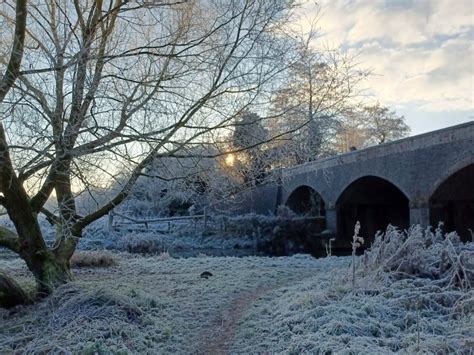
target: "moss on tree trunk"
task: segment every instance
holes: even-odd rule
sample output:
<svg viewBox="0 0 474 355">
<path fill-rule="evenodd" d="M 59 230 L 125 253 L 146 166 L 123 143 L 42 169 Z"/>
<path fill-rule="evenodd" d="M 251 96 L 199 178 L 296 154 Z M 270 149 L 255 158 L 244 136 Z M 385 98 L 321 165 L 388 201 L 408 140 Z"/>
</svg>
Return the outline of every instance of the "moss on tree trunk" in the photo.
<svg viewBox="0 0 474 355">
<path fill-rule="evenodd" d="M 37 297 L 41 298 L 50 295 L 54 290 L 58 286 L 72 280 L 72 273 L 71 275 L 69 260 L 61 262 L 52 253 L 48 252 L 43 261 L 39 265 L 37 269 L 32 270 L 35 276 L 37 287 Z"/>
</svg>

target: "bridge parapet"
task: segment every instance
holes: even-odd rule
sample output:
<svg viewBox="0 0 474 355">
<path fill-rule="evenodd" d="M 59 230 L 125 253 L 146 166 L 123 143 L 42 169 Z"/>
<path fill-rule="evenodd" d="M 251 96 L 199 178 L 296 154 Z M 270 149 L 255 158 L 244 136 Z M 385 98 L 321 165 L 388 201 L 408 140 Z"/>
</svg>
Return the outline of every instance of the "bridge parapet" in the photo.
<svg viewBox="0 0 474 355">
<path fill-rule="evenodd" d="M 341 165 L 370 160 L 375 158 L 379 158 L 395 154 L 405 153 L 431 147 L 436 145 L 454 143 L 458 141 L 470 140 L 474 140 L 474 120 L 466 123 L 431 132 L 426 133 L 374 146 L 351 152 L 341 154 L 331 157 L 280 170 L 283 179 L 294 175 L 308 173 L 320 169 L 326 169 Z"/>
</svg>

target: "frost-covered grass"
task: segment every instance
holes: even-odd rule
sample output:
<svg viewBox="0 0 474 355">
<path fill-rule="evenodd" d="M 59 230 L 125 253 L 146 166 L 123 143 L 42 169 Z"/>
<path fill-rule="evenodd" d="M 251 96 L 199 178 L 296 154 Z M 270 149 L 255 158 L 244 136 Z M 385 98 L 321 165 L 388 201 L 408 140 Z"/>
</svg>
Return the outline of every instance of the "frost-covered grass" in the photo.
<svg viewBox="0 0 474 355">
<path fill-rule="evenodd" d="M 289 287 L 276 290 L 257 301 L 251 311 L 241 320 L 237 337 L 230 348 L 231 352 L 256 353 L 269 351 L 273 353 L 325 353 L 329 352 L 358 354 L 399 352 L 404 353 L 468 353 L 473 349 L 474 341 L 472 309 L 473 295 L 457 291 L 450 291 L 431 286 L 429 280 L 405 280 L 394 282 L 389 286 L 352 293 L 350 282 L 344 285 L 334 283 L 331 279 L 331 275 L 320 275 L 319 277 L 304 281 Z M 451 297 L 458 297 L 458 303 L 442 305 Z"/>
<path fill-rule="evenodd" d="M 281 258 L 241 257 L 205 257 L 182 259 L 174 259 L 165 255 L 146 258 L 122 254 L 118 265 L 105 268 L 83 268 L 74 270 L 75 282 L 60 288 L 53 296 L 32 306 L 20 308 L 13 314 L 4 310 L 0 310 L 0 348 L 6 352 L 93 352 L 160 353 L 193 353 L 197 351 L 205 352 L 220 333 L 222 325 L 228 317 L 228 310 L 237 300 L 252 294 L 259 289 L 271 289 L 297 282 L 316 273 L 326 267 L 324 262 L 307 256 Z M 19 260 L 0 261 L 0 269 L 8 265 L 8 273 L 15 275 L 27 272 Z M 208 279 L 199 277 L 203 271 L 209 271 L 214 275 Z M 341 259 L 332 266 L 344 265 L 345 261 Z"/>
<path fill-rule="evenodd" d="M 60 288 L 53 296 L 34 305 L 18 308 L 13 312 L 0 310 L 0 348 L 3 352 L 126 353 L 327 353 L 471 353 L 474 346 L 474 294 L 472 287 L 474 243 L 461 244 L 455 235 L 428 232 L 415 228 L 407 235 L 391 228 L 383 238 L 379 235 L 369 254 L 357 258 L 355 288 L 352 284 L 351 257 L 333 257 L 318 259 L 305 255 L 278 258 L 258 257 L 203 257 L 176 259 L 165 253 L 151 257 L 145 257 L 123 253 L 114 255 L 118 262 L 115 266 L 74 269 L 75 282 Z M 21 260 L 11 259 L 0 260 L 0 268 L 17 277 L 23 283 L 32 281 Z M 208 280 L 199 276 L 204 270 L 214 274 Z"/>
<path fill-rule="evenodd" d="M 385 235 L 378 236 L 370 252 L 360 259 L 361 263 L 356 274 L 356 287 L 351 286 L 352 270 L 346 269 L 342 274 L 322 273 L 288 287 L 275 290 L 257 302 L 240 322 L 238 335 L 229 350 L 237 352 L 258 352 L 321 353 L 409 353 L 472 353 L 474 349 L 474 291 L 472 287 L 474 280 L 474 243 L 462 244 L 455 234 L 444 235 L 439 231 L 434 232 L 415 227 L 406 234 L 390 227 Z M 331 257 L 326 262 L 331 265 Z"/>
</svg>

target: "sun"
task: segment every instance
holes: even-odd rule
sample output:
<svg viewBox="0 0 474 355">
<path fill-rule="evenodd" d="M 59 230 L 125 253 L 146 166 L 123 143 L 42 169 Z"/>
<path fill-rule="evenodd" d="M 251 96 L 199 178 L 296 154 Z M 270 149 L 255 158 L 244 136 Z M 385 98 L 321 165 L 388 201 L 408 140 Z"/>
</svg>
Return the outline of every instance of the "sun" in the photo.
<svg viewBox="0 0 474 355">
<path fill-rule="evenodd" d="M 235 157 L 234 154 L 230 154 L 226 156 L 225 161 L 226 165 L 231 166 L 233 166 L 235 161 Z"/>
</svg>

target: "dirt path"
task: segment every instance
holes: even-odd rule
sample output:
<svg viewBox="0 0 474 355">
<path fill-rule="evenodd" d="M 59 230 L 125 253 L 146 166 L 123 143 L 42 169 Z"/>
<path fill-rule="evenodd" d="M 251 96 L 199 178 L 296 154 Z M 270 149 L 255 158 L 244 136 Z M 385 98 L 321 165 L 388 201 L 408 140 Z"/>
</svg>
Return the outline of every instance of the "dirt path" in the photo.
<svg viewBox="0 0 474 355">
<path fill-rule="evenodd" d="M 229 306 L 224 310 L 214 323 L 215 325 L 212 329 L 208 329 L 201 339 L 205 339 L 205 344 L 198 353 L 207 354 L 229 354 L 228 350 L 234 340 L 237 330 L 239 322 L 249 308 L 264 295 L 293 283 L 301 281 L 313 275 L 305 275 L 299 278 L 276 283 L 269 287 L 258 287 L 251 292 L 246 292 L 235 298 L 231 301 Z"/>
<path fill-rule="evenodd" d="M 224 311 L 221 319 L 220 324 L 216 324 L 217 327 L 213 333 L 210 338 L 208 335 L 208 345 L 204 348 L 203 353 L 208 354 L 226 354 L 228 353 L 227 349 L 233 340 L 236 332 L 238 323 L 247 309 L 258 299 L 264 294 L 274 289 L 275 288 L 257 288 L 254 292 L 245 294 L 240 297 L 233 300 L 229 308 Z"/>
</svg>

